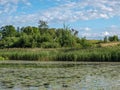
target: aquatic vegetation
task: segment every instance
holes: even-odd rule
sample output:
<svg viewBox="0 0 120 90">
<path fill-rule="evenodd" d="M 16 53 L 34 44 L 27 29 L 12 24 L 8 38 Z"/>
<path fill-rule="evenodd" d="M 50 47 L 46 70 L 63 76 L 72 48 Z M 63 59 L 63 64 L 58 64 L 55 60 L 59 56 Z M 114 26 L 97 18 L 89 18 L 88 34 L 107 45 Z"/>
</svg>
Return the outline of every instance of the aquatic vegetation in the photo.
<svg viewBox="0 0 120 90">
<path fill-rule="evenodd" d="M 119 46 L 117 47 L 109 47 L 99 48 L 79 49 L 69 49 L 71 48 L 63 49 L 65 48 L 61 49 L 0 49 L 0 56 L 5 59 L 7 58 L 7 60 L 22 60 L 27 61 L 25 60 L 34 61 L 88 61 L 86 62 L 91 61 L 96 62 L 94 61 L 103 62 L 119 62 L 120 60 L 120 48 Z"/>
<path fill-rule="evenodd" d="M 25 68 L 24 67 L 20 68 L 16 66 L 16 68 L 12 67 L 12 66 L 8 68 L 6 67 L 0 68 L 0 89 L 2 90 L 7 89 L 16 90 L 20 89 L 25 90 L 31 89 L 29 90 L 45 90 L 47 87 L 47 89 L 58 90 L 65 90 L 63 89 L 71 90 L 75 89 L 76 90 L 84 89 L 91 90 L 119 90 L 120 86 L 119 87 L 120 76 L 119 72 L 120 64 L 118 63 L 87 63 L 83 64 L 79 63 L 80 64 L 70 63 L 68 62 L 68 64 L 73 64 L 71 65 L 65 65 L 66 63 L 58 63 L 60 62 L 55 63 L 47 62 L 46 65 L 46 67 L 41 67 L 41 68 L 36 66 L 36 68 L 33 67 Z M 50 66 L 54 65 L 53 66 L 55 67 L 48 67 Z M 45 63 L 42 64 L 45 65 Z M 63 68 L 62 66 L 63 64 Z"/>
</svg>

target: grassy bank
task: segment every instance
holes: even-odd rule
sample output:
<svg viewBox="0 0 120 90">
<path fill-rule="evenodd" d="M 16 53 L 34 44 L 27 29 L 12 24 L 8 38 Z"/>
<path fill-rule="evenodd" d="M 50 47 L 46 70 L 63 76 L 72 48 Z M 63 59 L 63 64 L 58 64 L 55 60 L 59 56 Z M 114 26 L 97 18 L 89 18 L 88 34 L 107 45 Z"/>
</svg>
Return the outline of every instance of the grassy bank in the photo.
<svg viewBox="0 0 120 90">
<path fill-rule="evenodd" d="M 39 48 L 33 49 L 16 49 L 18 48 L 14 49 L 0 49 L 0 56 L 2 59 L 0 60 L 22 60 L 39 61 L 90 61 L 94 62 L 98 61 L 103 62 L 119 62 L 120 60 L 120 47 L 118 46 L 114 47 L 106 47 L 90 49 L 37 49 Z"/>
<path fill-rule="evenodd" d="M 115 65 L 120 65 L 120 63 L 118 62 L 77 62 L 77 63 L 73 61 L 66 61 L 68 62 L 64 61 L 59 61 L 61 62 L 57 61 L 52 62 L 54 61 L 45 62 L 43 61 L 44 62 L 34 61 L 21 61 L 7 60 L 9 61 L 5 60 L 7 61 L 0 61 L 0 68 L 65 68 L 66 66 L 66 68 L 70 67 L 74 67 L 84 65 L 88 66 L 87 65 L 91 66 L 94 65 L 95 66 L 100 65 L 104 66 L 109 65 L 115 66 L 113 65 L 117 66 Z"/>
</svg>

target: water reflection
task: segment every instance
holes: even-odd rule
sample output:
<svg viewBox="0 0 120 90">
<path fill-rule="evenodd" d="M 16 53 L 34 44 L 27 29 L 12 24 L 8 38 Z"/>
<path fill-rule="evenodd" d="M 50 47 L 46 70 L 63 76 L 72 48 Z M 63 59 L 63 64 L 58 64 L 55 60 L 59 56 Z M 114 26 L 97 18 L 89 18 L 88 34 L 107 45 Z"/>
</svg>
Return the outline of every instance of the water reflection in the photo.
<svg viewBox="0 0 120 90">
<path fill-rule="evenodd" d="M 55 63 L 56 64 L 50 63 L 51 64 L 46 63 L 48 64 L 44 64 L 40 65 L 43 67 L 35 68 L 30 67 L 28 68 L 4 68 L 0 68 L 0 90 L 119 90 L 120 86 L 120 72 L 119 67 L 120 69 L 120 64 L 114 64 L 116 65 L 110 64 L 82 64 L 72 63 L 66 64 L 68 63 L 63 64 Z"/>
</svg>

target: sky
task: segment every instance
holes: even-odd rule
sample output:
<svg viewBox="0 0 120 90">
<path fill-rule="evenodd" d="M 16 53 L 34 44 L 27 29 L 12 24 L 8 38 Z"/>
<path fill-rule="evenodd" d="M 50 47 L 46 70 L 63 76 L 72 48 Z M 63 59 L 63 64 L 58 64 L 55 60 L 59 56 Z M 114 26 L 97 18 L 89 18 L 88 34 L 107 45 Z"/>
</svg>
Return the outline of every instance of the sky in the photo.
<svg viewBox="0 0 120 90">
<path fill-rule="evenodd" d="M 117 35 L 120 36 L 120 0 L 0 0 L 0 27 L 7 25 L 14 25 L 15 27 L 32 26 L 38 26 L 38 22 L 39 20 L 43 20 L 48 22 L 49 27 L 58 28 L 62 28 L 64 24 L 70 28 L 72 28 L 79 31 L 78 37 L 84 37 L 91 39 L 100 39 L 104 37 L 105 36 Z"/>
</svg>

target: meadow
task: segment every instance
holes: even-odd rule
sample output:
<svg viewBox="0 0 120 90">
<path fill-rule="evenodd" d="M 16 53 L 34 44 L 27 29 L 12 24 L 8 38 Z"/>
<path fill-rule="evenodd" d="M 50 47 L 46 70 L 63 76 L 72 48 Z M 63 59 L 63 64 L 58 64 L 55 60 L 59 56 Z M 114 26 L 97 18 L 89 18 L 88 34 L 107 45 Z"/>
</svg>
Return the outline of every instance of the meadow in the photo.
<svg viewBox="0 0 120 90">
<path fill-rule="evenodd" d="M 115 46 L 113 47 L 107 47 L 93 48 L 89 48 L 83 49 L 79 48 L 75 49 L 76 48 L 65 48 L 49 49 L 45 49 L 35 48 L 31 49 L 27 48 L 16 48 L 4 49 L 0 49 L 0 59 L 3 60 L 16 60 L 33 61 L 79 61 L 90 62 L 88 61 L 97 62 L 95 61 L 102 62 L 119 62 L 120 60 L 120 48 L 119 46 Z"/>
</svg>

